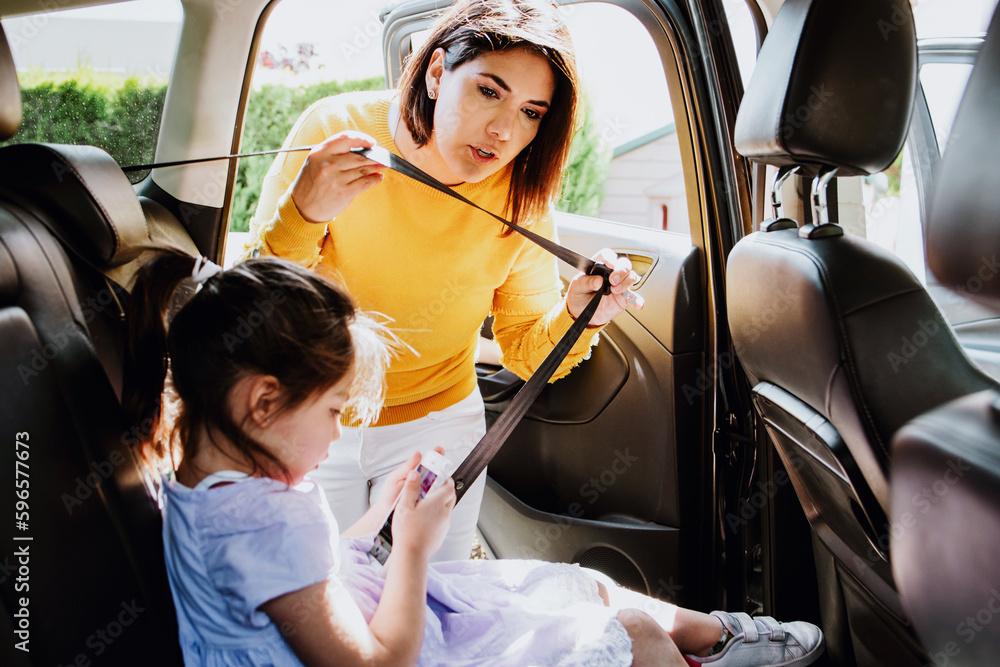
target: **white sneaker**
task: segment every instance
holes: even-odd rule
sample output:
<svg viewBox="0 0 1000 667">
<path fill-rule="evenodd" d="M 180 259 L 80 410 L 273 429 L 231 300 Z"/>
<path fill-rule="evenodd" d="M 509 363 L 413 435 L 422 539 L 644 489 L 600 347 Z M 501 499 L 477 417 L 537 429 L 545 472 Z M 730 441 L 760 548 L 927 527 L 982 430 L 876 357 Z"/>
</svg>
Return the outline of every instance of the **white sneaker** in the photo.
<svg viewBox="0 0 1000 667">
<path fill-rule="evenodd" d="M 811 664 L 822 655 L 824 647 L 822 631 L 815 625 L 802 621 L 779 623 L 774 618 L 766 616 L 751 617 L 745 613 L 732 613 L 714 610 L 711 615 L 717 617 L 732 636 L 719 652 L 707 657 L 685 656 L 689 663 L 696 665 L 711 665 L 715 667 L 803 667 Z"/>
</svg>

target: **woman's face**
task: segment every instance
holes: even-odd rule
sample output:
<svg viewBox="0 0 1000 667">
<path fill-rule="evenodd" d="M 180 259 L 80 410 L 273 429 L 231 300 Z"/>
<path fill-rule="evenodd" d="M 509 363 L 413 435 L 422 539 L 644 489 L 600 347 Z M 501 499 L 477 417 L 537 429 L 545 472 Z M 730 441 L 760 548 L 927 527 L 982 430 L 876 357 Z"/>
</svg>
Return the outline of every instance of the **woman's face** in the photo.
<svg viewBox="0 0 1000 667">
<path fill-rule="evenodd" d="M 485 53 L 449 71 L 443 67 L 444 51 L 438 48 L 434 53 L 427 71 L 427 87 L 435 94 L 434 127 L 429 145 L 437 150 L 436 176 L 447 183 L 478 182 L 499 171 L 512 161 L 537 135 L 542 118 L 551 107 L 555 80 L 549 61 L 537 52 L 521 49 Z"/>
</svg>

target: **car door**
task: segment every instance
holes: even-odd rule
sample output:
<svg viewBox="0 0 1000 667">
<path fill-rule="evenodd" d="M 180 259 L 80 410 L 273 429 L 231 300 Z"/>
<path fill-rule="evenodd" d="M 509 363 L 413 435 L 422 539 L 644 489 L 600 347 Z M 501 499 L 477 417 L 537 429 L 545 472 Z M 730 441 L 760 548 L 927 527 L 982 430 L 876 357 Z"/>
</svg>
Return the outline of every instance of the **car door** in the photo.
<svg viewBox="0 0 1000 667">
<path fill-rule="evenodd" d="M 573 38 L 587 99 L 586 119 L 577 136 L 573 154 L 586 156 L 569 168 L 556 222 L 561 243 L 589 257 L 604 246 L 630 258 L 641 279 L 636 288 L 646 307 L 624 313 L 603 330 L 590 358 L 565 377 L 547 386 L 491 464 L 479 526 L 489 548 L 499 557 L 574 562 L 602 571 L 631 588 L 689 605 L 718 604 L 710 582 L 718 561 L 714 535 L 716 423 L 732 406 L 717 405 L 715 312 L 721 306 L 715 273 L 722 250 L 734 234 L 729 213 L 750 208 L 743 168 L 713 146 L 729 146 L 724 112 L 706 93 L 717 72 L 705 66 L 715 49 L 731 73 L 734 61 L 726 30 L 707 31 L 705 25 L 726 26 L 716 13 L 706 17 L 696 2 L 685 8 L 669 1 L 659 8 L 642 2 L 566 2 L 561 8 Z M 417 0 L 392 9 L 384 16 L 383 39 L 387 80 L 391 88 L 407 55 L 442 3 Z M 508 370 L 480 366 L 480 381 L 490 422 L 508 405 L 522 382 Z M 559 273 L 567 283 L 576 271 L 563 264 Z M 735 384 L 728 400 L 740 403 Z M 709 14 L 722 8 L 707 2 Z"/>
</svg>

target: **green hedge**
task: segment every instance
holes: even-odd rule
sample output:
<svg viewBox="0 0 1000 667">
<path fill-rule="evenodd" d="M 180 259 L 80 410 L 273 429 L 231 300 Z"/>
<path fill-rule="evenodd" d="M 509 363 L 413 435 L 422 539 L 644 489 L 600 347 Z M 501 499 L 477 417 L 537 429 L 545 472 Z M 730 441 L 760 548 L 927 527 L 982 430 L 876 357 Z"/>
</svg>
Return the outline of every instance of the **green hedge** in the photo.
<svg viewBox="0 0 1000 667">
<path fill-rule="evenodd" d="M 380 77 L 344 82 L 330 82 L 294 88 L 281 85 L 266 85 L 253 92 L 249 99 L 242 143 L 241 152 L 248 153 L 280 148 L 297 117 L 311 104 L 324 97 L 350 91 L 384 89 L 384 80 Z M 263 179 L 274 158 L 270 155 L 241 159 L 237 176 L 230 227 L 230 231 L 248 231 L 250 219 L 255 211 Z"/>
<path fill-rule="evenodd" d="M 22 87 L 23 121 L 19 131 L 9 143 L 41 142 L 94 145 L 106 150 L 121 166 L 151 162 L 166 92 L 165 85 L 149 85 L 136 78 L 130 78 L 116 84 L 103 84 L 81 76 L 82 80 L 47 81 Z"/>
<path fill-rule="evenodd" d="M 122 166 L 151 163 L 167 88 L 163 82 L 136 77 L 123 79 L 82 68 L 76 72 L 52 77 L 37 73 L 22 75 L 23 124 L 17 135 L 9 143 L 45 142 L 95 145 L 105 150 Z M 313 102 L 324 97 L 348 91 L 380 89 L 385 85 L 380 77 L 341 83 L 331 82 L 299 87 L 268 84 L 254 91 L 249 100 L 241 151 L 250 153 L 280 147 L 297 117 Z M 587 215 L 596 215 L 603 197 L 603 184 L 610 158 L 608 151 L 601 149 L 596 132 L 589 118 L 577 135 L 571 151 L 571 163 L 564 178 L 563 193 L 556 207 L 560 210 Z M 230 225 L 230 231 L 246 231 L 255 209 L 262 181 L 274 157 L 262 156 L 240 159 Z M 132 173 L 133 180 L 142 179 L 146 173 Z"/>
</svg>

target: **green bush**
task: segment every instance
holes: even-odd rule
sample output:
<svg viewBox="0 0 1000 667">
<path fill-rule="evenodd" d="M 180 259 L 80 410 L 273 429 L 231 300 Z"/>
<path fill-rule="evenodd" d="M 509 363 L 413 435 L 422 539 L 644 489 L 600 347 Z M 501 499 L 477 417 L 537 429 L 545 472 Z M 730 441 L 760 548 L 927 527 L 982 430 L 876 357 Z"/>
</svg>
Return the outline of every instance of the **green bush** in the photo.
<svg viewBox="0 0 1000 667">
<path fill-rule="evenodd" d="M 23 122 L 19 132 L 8 143 L 40 142 L 93 145 L 102 148 L 122 166 L 151 162 L 167 87 L 163 84 L 150 84 L 131 78 L 110 83 L 96 79 L 84 71 L 79 80 L 74 78 L 36 83 L 22 87 Z M 131 174 L 135 181 L 144 174 Z"/>
<path fill-rule="evenodd" d="M 380 77 L 344 82 L 329 82 L 294 88 L 282 85 L 268 84 L 253 92 L 248 103 L 241 152 L 249 153 L 275 149 L 281 146 L 297 118 L 310 104 L 324 97 L 350 91 L 384 89 L 384 80 Z M 264 177 L 273 160 L 273 156 L 261 156 L 241 159 L 237 175 L 230 226 L 230 231 L 246 232 L 249 228 L 249 221 L 255 211 Z"/>
<path fill-rule="evenodd" d="M 584 96 L 584 123 L 575 135 L 571 146 L 568 164 L 564 174 L 560 195 L 556 203 L 557 210 L 592 217 L 598 215 L 604 196 L 604 183 L 608 175 L 612 154 L 610 147 L 602 142 L 592 118 L 592 114 L 588 100 Z"/>
</svg>

